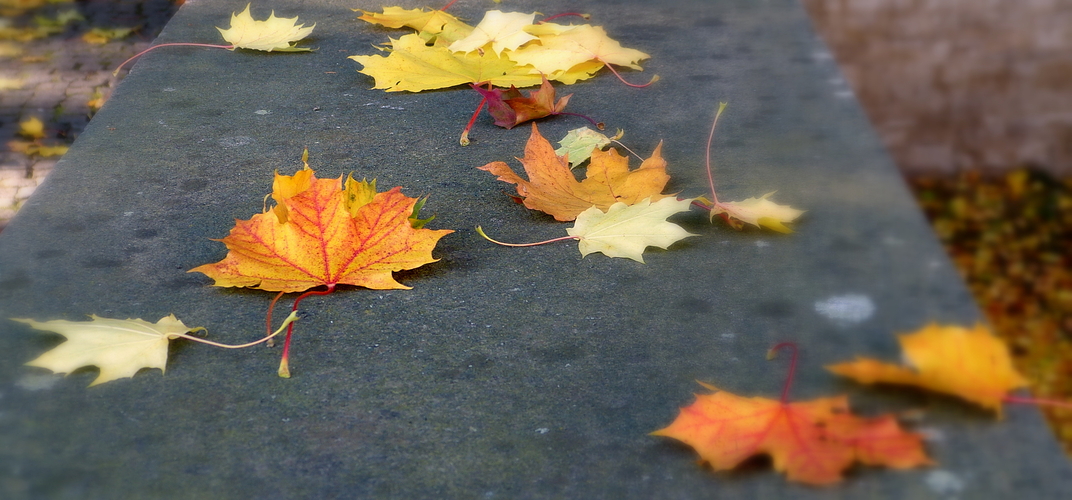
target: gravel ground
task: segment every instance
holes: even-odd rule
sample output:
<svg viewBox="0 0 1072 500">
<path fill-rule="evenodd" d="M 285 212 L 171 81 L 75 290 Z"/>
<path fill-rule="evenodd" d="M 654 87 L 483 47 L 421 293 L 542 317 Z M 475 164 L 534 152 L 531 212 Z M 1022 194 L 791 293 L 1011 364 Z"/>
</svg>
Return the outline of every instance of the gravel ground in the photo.
<svg viewBox="0 0 1072 500">
<path fill-rule="evenodd" d="M 59 2 L 42 0 L 0 0 L 0 85 L 0 229 L 9 220 L 56 163 L 57 158 L 21 152 L 19 145 L 33 142 L 45 146 L 69 145 L 85 127 L 95 110 L 109 97 L 114 86 L 126 73 L 113 77 L 112 72 L 124 60 L 149 46 L 178 7 L 170 0 L 91 0 Z M 94 29 L 134 28 L 129 36 L 103 43 L 90 43 L 82 38 Z M 19 135 L 20 123 L 35 117 L 44 123 L 44 137 L 31 141 Z M 54 33 L 41 38 L 27 39 L 42 34 L 41 27 L 52 23 L 36 21 L 37 16 L 55 22 Z M 11 5 L 29 6 L 29 9 L 14 9 Z"/>
</svg>

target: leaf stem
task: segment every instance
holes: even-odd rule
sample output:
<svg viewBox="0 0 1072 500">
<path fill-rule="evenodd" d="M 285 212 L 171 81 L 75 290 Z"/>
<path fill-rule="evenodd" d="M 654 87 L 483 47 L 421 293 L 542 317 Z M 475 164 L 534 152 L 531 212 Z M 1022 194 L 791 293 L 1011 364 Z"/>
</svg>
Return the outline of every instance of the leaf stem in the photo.
<svg viewBox="0 0 1072 500">
<path fill-rule="evenodd" d="M 587 13 L 570 12 L 566 12 L 550 16 L 536 23 L 537 24 L 541 24 L 552 20 L 560 17 L 573 16 L 581 17 L 585 20 L 589 20 L 591 17 L 591 15 Z"/>
<path fill-rule="evenodd" d="M 486 235 L 481 226 L 476 226 L 476 232 L 489 241 L 502 246 L 519 247 L 528 247 L 546 244 L 560 241 L 581 239 L 577 236 L 566 236 L 538 242 L 521 244 L 507 243 L 495 240 Z"/>
<path fill-rule="evenodd" d="M 625 149 L 643 162 L 644 158 L 635 152 L 627 146 L 619 141 L 619 140 L 612 139 L 611 142 L 613 142 L 621 146 Z"/>
<path fill-rule="evenodd" d="M 788 348 L 792 350 L 790 364 L 780 400 L 783 405 L 788 403 L 788 397 L 792 381 L 794 377 L 797 361 L 798 353 L 798 349 L 795 342 L 781 342 L 770 348 L 767 354 L 767 359 L 770 360 L 774 358 L 778 350 L 782 348 Z"/>
<path fill-rule="evenodd" d="M 448 4 L 443 7 L 438 10 L 440 11 L 444 11 L 453 5 L 458 0 L 451 0 Z"/>
<path fill-rule="evenodd" d="M 624 84 L 630 87 L 637 88 L 644 88 L 649 86 L 658 81 L 661 78 L 657 75 L 654 75 L 648 83 L 644 84 L 634 84 L 627 81 L 614 69 L 612 65 L 604 62 L 604 65 L 606 67 Z M 597 58 L 601 62 L 603 62 L 602 60 Z"/>
<path fill-rule="evenodd" d="M 717 112 L 712 124 L 709 135 L 706 148 L 706 158 L 705 162 L 708 175 L 710 191 L 712 198 L 712 207 L 708 210 L 712 209 L 719 204 L 715 189 L 711 164 L 711 148 L 713 141 L 714 133 L 720 116 L 727 105 L 727 102 L 720 102 Z"/>
<path fill-rule="evenodd" d="M 605 130 L 605 124 L 601 122 L 597 122 L 592 118 L 582 114 L 569 112 L 557 112 L 551 114 L 556 115 L 568 115 L 583 118 L 591 123 L 595 127 L 599 130 Z"/>
<path fill-rule="evenodd" d="M 1009 403 L 1026 404 L 1031 404 L 1039 406 L 1048 406 L 1072 409 L 1072 402 L 1061 401 L 1044 398 L 1023 397 L 1007 395 L 1002 398 L 1003 400 Z"/>
<path fill-rule="evenodd" d="M 282 332 L 284 328 L 290 327 L 292 323 L 298 319 L 297 312 L 292 310 L 292 313 L 288 316 L 277 330 L 269 333 L 269 335 L 257 341 L 239 345 L 233 345 L 223 344 L 195 337 L 185 334 L 178 334 L 179 337 L 217 347 L 232 349 L 237 349 L 249 347 L 268 341 Z"/>
<path fill-rule="evenodd" d="M 280 291 L 270 303 L 266 316 L 266 331 L 271 334 L 272 317 L 274 308 L 278 301 L 284 294 L 286 292 Z M 274 347 L 274 341 L 269 341 L 266 345 L 269 347 Z"/>
<path fill-rule="evenodd" d="M 190 46 L 216 48 L 219 48 L 231 50 L 235 49 L 235 45 L 219 45 L 195 43 L 179 42 L 177 43 L 165 43 L 152 46 L 132 56 L 120 64 L 113 72 L 113 77 L 118 75 L 119 71 L 129 62 L 152 50 L 163 47 L 172 46 Z"/>
<path fill-rule="evenodd" d="M 278 371 L 278 375 L 283 378 L 290 378 L 289 364 L 288 360 L 289 356 L 289 350 L 293 329 L 293 322 L 288 326 L 283 348 L 280 365 Z M 332 293 L 335 289 L 335 283 L 326 284 L 327 289 L 323 291 L 308 291 L 297 297 L 292 307 L 292 314 L 296 313 L 298 306 L 303 299 L 309 296 L 316 295 L 324 295 Z"/>
<path fill-rule="evenodd" d="M 483 108 L 487 102 L 487 97 L 483 97 L 481 101 L 462 133 L 459 141 L 462 146 L 468 146 L 470 142 L 468 135 L 476 120 Z"/>
</svg>

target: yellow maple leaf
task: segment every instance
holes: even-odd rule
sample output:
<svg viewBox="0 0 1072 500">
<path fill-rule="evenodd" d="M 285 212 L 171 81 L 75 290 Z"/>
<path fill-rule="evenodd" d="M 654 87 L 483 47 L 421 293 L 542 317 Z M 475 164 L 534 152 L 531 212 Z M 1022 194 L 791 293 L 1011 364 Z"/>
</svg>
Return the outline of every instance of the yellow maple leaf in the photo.
<svg viewBox="0 0 1072 500">
<path fill-rule="evenodd" d="M 579 25 L 557 29 L 541 27 L 539 33 L 546 33 L 538 37 L 538 43 L 531 43 L 510 52 L 507 56 L 521 65 L 531 65 L 535 72 L 547 74 L 549 79 L 558 80 L 557 76 L 562 73 L 575 72 L 574 67 L 585 63 L 597 65 L 597 70 L 605 64 L 625 66 L 635 70 L 642 70 L 638 62 L 651 56 L 638 50 L 622 47 L 620 43 L 610 38 L 601 26 Z"/>
<path fill-rule="evenodd" d="M 879 383 L 908 384 L 957 396 L 1002 414 L 1001 404 L 1009 390 L 1027 385 L 1028 381 L 1013 367 L 1007 346 L 984 326 L 980 324 L 971 329 L 953 325 L 940 325 L 932 323 L 915 332 L 898 336 L 909 367 L 895 365 L 868 358 L 858 358 L 854 361 L 827 366 L 830 371 L 866 384 Z"/>
<path fill-rule="evenodd" d="M 679 226 L 666 220 L 671 215 L 689 210 L 692 200 L 688 199 L 678 200 L 669 196 L 652 204 L 648 198 L 629 206 L 620 202 L 612 204 L 605 212 L 594 206 L 582 212 L 577 216 L 575 226 L 567 230 L 568 235 L 578 238 L 580 251 L 583 256 L 596 252 L 601 252 L 608 256 L 627 258 L 643 263 L 643 252 L 647 247 L 652 246 L 665 249 L 683 238 L 697 235 L 689 233 Z"/>
<path fill-rule="evenodd" d="M 715 203 L 709 214 L 712 219 L 717 215 L 724 214 L 730 218 L 726 221 L 738 229 L 742 222 L 784 233 L 792 232 L 784 223 L 791 222 L 800 216 L 804 212 L 790 206 L 777 204 L 768 199 L 775 192 L 771 192 L 759 197 L 753 197 L 737 202 L 725 202 Z"/>
<path fill-rule="evenodd" d="M 469 52 L 480 48 L 490 43 L 493 51 L 500 56 L 504 50 L 513 50 L 537 37 L 524 31 L 525 27 L 531 26 L 536 14 L 512 13 L 507 13 L 497 10 L 487 11 L 482 20 L 467 37 L 454 42 L 449 46 L 450 50 L 458 52 Z"/>
<path fill-rule="evenodd" d="M 315 26 L 304 27 L 296 24 L 298 18 L 279 18 L 274 16 L 274 10 L 266 21 L 253 20 L 249 3 L 243 12 L 232 14 L 231 24 L 228 29 L 217 28 L 225 40 L 235 48 L 242 48 L 254 50 L 288 52 L 308 51 L 312 49 L 294 47 L 292 43 L 304 38 L 310 34 Z"/>
<path fill-rule="evenodd" d="M 423 34 L 423 38 L 429 38 L 434 35 L 450 42 L 466 37 L 472 32 L 473 27 L 459 20 L 452 15 L 441 10 L 407 9 L 400 7 L 385 7 L 381 13 L 352 9 L 364 13 L 357 19 L 391 28 L 409 27 Z"/>
<path fill-rule="evenodd" d="M 140 319 L 117 320 L 91 315 L 91 321 L 77 322 L 58 320 L 39 322 L 28 319 L 13 319 L 28 324 L 35 329 L 54 332 L 66 337 L 67 341 L 26 364 L 47 369 L 60 374 L 69 373 L 81 367 L 94 366 L 99 367 L 99 375 L 89 386 L 93 386 L 121 378 L 131 377 L 143 368 L 158 368 L 164 371 L 167 359 L 168 342 L 174 338 L 184 337 L 186 333 L 205 329 L 201 327 L 189 328 L 173 315 L 164 317 L 154 324 Z"/>
<path fill-rule="evenodd" d="M 511 86 L 524 87 L 540 84 L 543 80 L 539 74 L 533 74 L 530 68 L 519 67 L 511 60 L 497 55 L 492 51 L 460 53 L 438 45 L 428 46 L 418 34 L 410 34 L 392 40 L 388 56 L 370 55 L 348 57 L 364 66 L 359 72 L 373 77 L 376 81 L 374 88 L 389 91 L 406 91 L 413 92 L 450 87 L 467 83 L 490 83 L 496 86 L 507 87 Z"/>
</svg>

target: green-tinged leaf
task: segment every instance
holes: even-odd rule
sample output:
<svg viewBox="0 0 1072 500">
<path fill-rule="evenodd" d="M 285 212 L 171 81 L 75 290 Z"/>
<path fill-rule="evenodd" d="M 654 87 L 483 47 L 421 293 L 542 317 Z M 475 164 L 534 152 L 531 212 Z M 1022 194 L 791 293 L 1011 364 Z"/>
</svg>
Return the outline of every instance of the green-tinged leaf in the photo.
<svg viewBox="0 0 1072 500">
<path fill-rule="evenodd" d="M 557 156 L 567 156 L 571 168 L 575 168 L 590 158 L 593 150 L 602 148 L 610 144 L 612 140 L 620 139 L 625 132 L 619 130 L 616 136 L 611 138 L 586 126 L 569 131 L 565 137 L 559 141 L 560 147 L 554 151 Z"/>
</svg>

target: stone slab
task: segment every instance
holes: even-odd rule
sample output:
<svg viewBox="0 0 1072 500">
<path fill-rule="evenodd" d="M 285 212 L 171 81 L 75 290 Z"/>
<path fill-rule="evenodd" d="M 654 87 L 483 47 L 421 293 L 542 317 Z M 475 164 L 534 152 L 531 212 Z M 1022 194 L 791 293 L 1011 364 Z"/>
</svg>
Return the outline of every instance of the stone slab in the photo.
<svg viewBox="0 0 1072 500">
<path fill-rule="evenodd" d="M 222 238 L 236 220 L 259 212 L 274 171 L 293 172 L 305 147 L 319 175 L 377 178 L 381 187 L 401 185 L 410 196 L 430 194 L 431 227 L 457 229 L 437 246 L 438 262 L 397 276 L 411 291 L 346 290 L 304 301 L 288 381 L 275 376 L 278 348 L 226 351 L 180 341 L 172 344 L 166 376 L 154 371 L 89 389 L 92 369 L 63 378 L 21 365 L 59 341 L 10 321 L 0 325 L 0 491 L 3 498 L 982 498 L 1060 498 L 1072 495 L 1069 465 L 1034 408 L 1010 406 L 1003 421 L 952 399 L 916 391 L 862 389 L 823 372 L 821 366 L 859 354 L 898 358 L 895 335 L 934 320 L 972 324 L 981 316 L 796 1 L 621 0 L 584 6 L 613 37 L 654 56 L 632 80 L 662 77 L 651 89 L 629 89 L 607 75 L 572 86 L 571 109 L 626 130 L 625 143 L 647 153 L 662 139 L 675 190 L 691 197 L 704 192 L 703 147 L 716 101 L 730 101 L 716 144 L 717 177 L 722 197 L 736 200 L 777 190 L 778 201 L 809 210 L 791 235 L 729 230 L 696 213 L 678 221 L 699 236 L 646 256 L 647 264 L 595 255 L 582 259 L 573 244 L 517 249 L 492 246 L 471 230 L 478 224 L 505 241 L 561 236 L 563 225 L 509 202 L 506 185 L 474 167 L 520 155 L 529 131 L 498 129 L 483 117 L 466 148 L 456 137 L 480 98 L 466 89 L 397 95 L 379 92 L 346 56 L 369 53 L 394 32 L 355 21 L 354 6 L 377 11 L 379 2 L 277 0 L 254 6 L 258 18 L 270 12 L 317 23 L 310 54 L 270 54 L 197 48 L 163 49 L 144 56 L 0 237 L 0 317 L 76 320 L 90 314 L 151 319 L 174 313 L 188 324 L 208 326 L 212 339 L 235 343 L 259 338 L 271 292 L 210 288 L 208 278 L 185 270 L 223 258 Z M 923 409 L 919 423 L 937 467 L 905 471 L 857 468 L 843 485 L 820 489 L 791 484 L 762 464 L 724 474 L 697 467 L 692 450 L 648 433 L 669 423 L 703 380 L 742 394 L 778 397 L 786 363 L 764 361 L 767 348 L 780 341 L 796 341 L 802 352 L 792 394 L 799 399 L 846 392 L 861 413 Z M 245 2 L 188 0 L 157 41 L 219 43 L 216 29 Z M 576 9 L 576 1 L 513 2 L 508 9 L 552 13 Z M 540 122 L 543 134 L 556 139 L 582 123 L 564 116 Z M 476 21 L 491 4 L 460 2 L 451 10 Z"/>
</svg>

